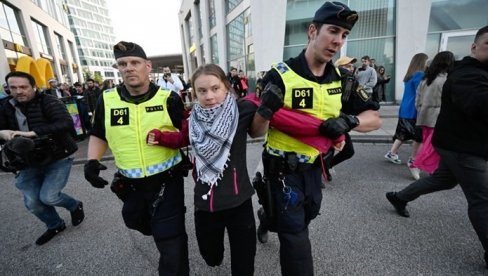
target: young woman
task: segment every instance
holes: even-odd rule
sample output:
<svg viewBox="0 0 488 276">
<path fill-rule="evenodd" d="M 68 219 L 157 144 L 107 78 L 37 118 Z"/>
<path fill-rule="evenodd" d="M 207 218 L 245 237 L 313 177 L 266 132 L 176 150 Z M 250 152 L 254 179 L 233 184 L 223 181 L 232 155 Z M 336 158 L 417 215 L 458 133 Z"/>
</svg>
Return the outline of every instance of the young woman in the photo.
<svg viewBox="0 0 488 276">
<path fill-rule="evenodd" d="M 380 66 L 378 67 L 377 76 L 377 82 L 374 88 L 373 89 L 373 100 L 377 101 L 378 102 L 385 102 L 386 100 L 386 92 L 385 88 L 386 84 L 390 81 L 390 76 L 385 74 L 385 68 L 384 66 Z"/>
<path fill-rule="evenodd" d="M 426 71 L 425 75 L 417 90 L 415 103 L 418 112 L 416 124 L 422 128 L 422 132 L 423 138 L 422 145 L 417 154 L 413 164 L 416 167 L 431 174 L 437 169 L 440 158 L 431 143 L 434 128 L 440 111 L 442 88 L 447 78 L 447 72 L 453 67 L 455 60 L 453 53 L 448 51 L 444 51 L 437 54 Z"/>
<path fill-rule="evenodd" d="M 256 250 L 256 231 L 254 214 L 251 198 L 254 193 L 254 189 L 249 178 L 246 163 L 246 147 L 248 134 L 252 137 L 263 135 L 267 129 L 269 122 L 260 116 L 255 115 L 257 108 L 254 103 L 241 99 L 237 100 L 237 96 L 232 90 L 231 85 L 224 72 L 218 65 L 208 64 L 199 67 L 194 73 L 191 80 L 193 89 L 192 93 L 197 102 L 192 109 L 189 120 L 189 141 L 192 147 L 194 155 L 194 165 L 193 174 L 196 184 L 194 190 L 195 218 L 196 237 L 201 255 L 209 266 L 217 266 L 221 264 L 224 255 L 224 233 L 226 228 L 229 236 L 231 255 L 231 265 L 232 275 L 254 275 L 254 261 Z M 178 148 L 185 144 L 185 134 L 176 138 L 170 133 L 152 130 L 148 137 L 148 143 L 157 144 Z"/>
<path fill-rule="evenodd" d="M 406 141 L 413 140 L 412 148 L 412 152 L 407 164 L 415 180 L 419 179 L 419 169 L 413 166 L 413 162 L 416 154 L 422 141 L 421 129 L 416 127 L 417 109 L 416 111 L 415 104 L 416 90 L 421 81 L 424 76 L 424 72 L 426 68 L 426 64 L 428 57 L 425 53 L 418 53 L 413 56 L 404 78 L 404 92 L 399 111 L 399 118 L 394 137 L 394 142 L 389 152 L 386 153 L 384 157 L 393 163 L 397 164 L 401 164 L 401 161 L 398 155 L 399 147 Z"/>
</svg>

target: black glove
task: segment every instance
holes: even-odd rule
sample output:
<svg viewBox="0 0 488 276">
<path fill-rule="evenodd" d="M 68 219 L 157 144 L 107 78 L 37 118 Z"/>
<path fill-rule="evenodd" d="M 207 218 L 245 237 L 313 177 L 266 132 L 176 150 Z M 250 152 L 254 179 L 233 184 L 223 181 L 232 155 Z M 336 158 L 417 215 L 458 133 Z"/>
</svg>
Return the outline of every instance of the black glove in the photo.
<svg viewBox="0 0 488 276">
<path fill-rule="evenodd" d="M 352 115 L 348 115 L 343 113 L 341 113 L 340 117 L 336 118 L 332 118 L 322 122 L 319 127 L 319 132 L 323 135 L 333 140 L 339 138 L 339 136 L 348 132 L 352 129 L 359 125 L 359 121 L 357 117 Z"/>
<path fill-rule="evenodd" d="M 85 178 L 93 187 L 98 188 L 105 188 L 103 187 L 109 183 L 106 180 L 99 176 L 100 170 L 106 170 L 107 168 L 105 165 L 101 164 L 98 160 L 92 159 L 91 158 L 84 166 L 84 172 Z"/>
<path fill-rule="evenodd" d="M 261 94 L 261 104 L 257 110 L 260 115 L 267 120 L 271 120 L 273 114 L 277 111 L 284 105 L 283 98 L 283 94 L 280 88 L 272 83 L 268 83 L 265 87 Z"/>
</svg>

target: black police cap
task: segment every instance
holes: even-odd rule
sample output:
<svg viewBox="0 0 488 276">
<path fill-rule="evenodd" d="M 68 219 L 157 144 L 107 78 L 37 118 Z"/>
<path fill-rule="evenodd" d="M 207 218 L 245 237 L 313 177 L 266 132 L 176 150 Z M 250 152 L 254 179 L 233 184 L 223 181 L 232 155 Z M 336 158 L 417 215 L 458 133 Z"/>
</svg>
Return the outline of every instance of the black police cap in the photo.
<svg viewBox="0 0 488 276">
<path fill-rule="evenodd" d="M 313 19 L 313 22 L 336 25 L 347 29 L 351 30 L 358 19 L 358 15 L 356 11 L 352 11 L 348 6 L 342 3 L 338 2 L 326 2 L 317 10 Z"/>
<path fill-rule="evenodd" d="M 125 57 L 130 56 L 140 57 L 147 60 L 147 57 L 142 47 L 137 44 L 132 42 L 121 41 L 116 44 L 113 48 L 115 59 L 117 59 L 121 57 Z"/>
</svg>

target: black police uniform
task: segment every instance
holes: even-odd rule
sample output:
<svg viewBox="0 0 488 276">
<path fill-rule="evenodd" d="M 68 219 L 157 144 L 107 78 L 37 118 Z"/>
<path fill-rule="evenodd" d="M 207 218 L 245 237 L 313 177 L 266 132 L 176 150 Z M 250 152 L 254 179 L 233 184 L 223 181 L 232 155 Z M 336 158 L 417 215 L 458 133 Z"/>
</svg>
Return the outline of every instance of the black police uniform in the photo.
<svg viewBox="0 0 488 276">
<path fill-rule="evenodd" d="M 124 205 L 122 211 L 124 222 L 128 228 L 136 230 L 145 235 L 152 235 L 161 254 L 159 268 L 160 275 L 166 275 L 171 270 L 170 275 L 188 275 L 189 271 L 187 242 L 188 238 L 185 228 L 185 218 L 186 208 L 184 204 L 184 187 L 183 172 L 178 170 L 178 165 L 171 169 L 142 179 L 130 179 L 116 174 L 117 178 L 122 178 L 122 182 L 130 187 L 129 191 L 123 196 Z M 178 94 L 172 91 L 166 106 L 172 122 L 175 127 L 181 129 L 182 114 L 184 109 L 183 104 Z M 89 134 L 97 137 L 106 141 L 104 122 L 104 108 L 103 97 L 100 97 L 96 106 L 94 124 Z M 159 87 L 151 83 L 148 92 L 140 96 L 131 96 L 123 85 L 116 88 L 122 100 L 136 104 L 146 101 L 155 95 Z M 163 197 L 159 196 L 163 183 L 165 185 Z"/>
<path fill-rule="evenodd" d="M 280 261 L 282 275 L 313 275 L 313 262 L 310 241 L 308 235 L 308 223 L 318 215 L 322 199 L 321 186 L 321 170 L 318 164 L 309 165 L 296 163 L 296 154 L 292 153 L 285 153 L 285 156 L 295 157 L 285 159 L 281 158 L 277 163 L 264 152 L 263 157 L 263 164 L 265 168 L 265 175 L 269 174 L 271 182 L 271 191 L 274 202 L 274 213 L 276 214 L 271 226 L 277 231 L 280 241 Z M 327 24 L 338 26 L 351 30 L 358 18 L 357 13 L 342 3 L 338 2 L 326 2 L 315 13 L 313 21 L 316 25 Z M 309 69 L 305 57 L 305 50 L 296 58 L 289 59 L 286 63 L 293 71 L 307 80 L 321 84 L 326 84 L 342 79 L 331 62 L 327 63 L 323 74 L 317 78 Z M 295 201 L 302 203 L 292 207 L 287 207 L 294 194 L 284 194 L 283 183 L 272 176 L 280 172 L 273 171 L 273 163 L 285 164 L 281 167 L 287 167 L 284 171 L 284 185 L 295 191 Z M 283 81 L 276 71 L 272 70 L 265 75 L 262 84 L 264 88 L 269 82 L 276 85 L 285 92 Z M 351 129 L 357 123 L 357 119 L 349 125 L 349 122 L 345 122 Z M 321 163 L 321 157 L 318 157 L 315 163 Z M 323 133 L 322 124 L 318 131 Z M 324 125 L 324 129 L 331 124 Z M 341 122 L 339 120 L 331 122 Z"/>
</svg>

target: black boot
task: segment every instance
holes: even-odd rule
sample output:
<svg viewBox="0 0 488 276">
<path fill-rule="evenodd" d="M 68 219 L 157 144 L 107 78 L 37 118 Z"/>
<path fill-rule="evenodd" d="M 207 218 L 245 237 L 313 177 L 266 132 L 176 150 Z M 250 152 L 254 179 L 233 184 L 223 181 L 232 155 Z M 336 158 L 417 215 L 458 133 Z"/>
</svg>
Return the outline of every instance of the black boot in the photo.
<svg viewBox="0 0 488 276">
<path fill-rule="evenodd" d="M 85 216 L 84 214 L 83 207 L 83 203 L 80 201 L 79 205 L 77 207 L 74 211 L 70 212 L 71 214 L 72 221 L 72 225 L 75 226 L 79 225 L 83 221 Z"/>
<path fill-rule="evenodd" d="M 407 202 L 403 201 L 397 197 L 397 193 L 395 192 L 388 192 L 387 194 L 386 192 L 386 197 L 388 200 L 394 207 L 399 215 L 404 217 L 408 217 L 410 216 L 408 211 L 406 208 Z"/>
<path fill-rule="evenodd" d="M 35 243 L 38 245 L 42 245 L 46 243 L 59 233 L 66 229 L 66 227 L 64 223 L 62 225 L 54 229 L 49 229 L 38 238 Z"/>
</svg>

